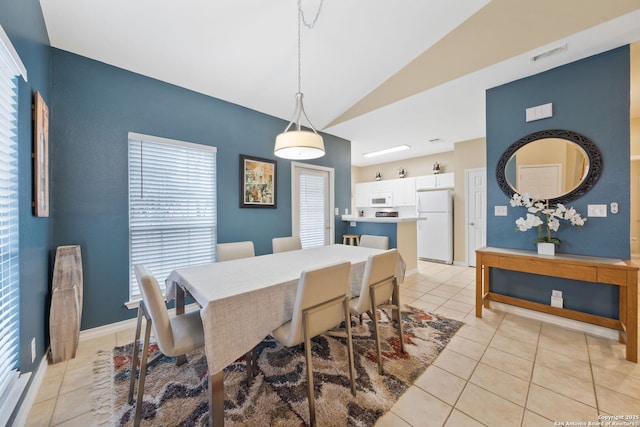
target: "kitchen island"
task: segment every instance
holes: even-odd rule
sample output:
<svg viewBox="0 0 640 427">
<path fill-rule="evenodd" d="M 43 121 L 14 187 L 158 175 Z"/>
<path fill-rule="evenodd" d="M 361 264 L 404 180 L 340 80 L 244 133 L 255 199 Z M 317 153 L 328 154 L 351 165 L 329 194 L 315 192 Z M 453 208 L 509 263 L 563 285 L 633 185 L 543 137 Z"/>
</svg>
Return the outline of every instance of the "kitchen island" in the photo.
<svg viewBox="0 0 640 427">
<path fill-rule="evenodd" d="M 385 236 L 389 237 L 389 248 L 397 248 L 404 260 L 406 265 L 406 275 L 412 274 L 417 272 L 417 221 L 423 219 L 413 216 L 386 217 L 342 215 L 341 220 L 348 222 L 348 232 L 354 234 L 360 235 L 365 234 Z"/>
</svg>

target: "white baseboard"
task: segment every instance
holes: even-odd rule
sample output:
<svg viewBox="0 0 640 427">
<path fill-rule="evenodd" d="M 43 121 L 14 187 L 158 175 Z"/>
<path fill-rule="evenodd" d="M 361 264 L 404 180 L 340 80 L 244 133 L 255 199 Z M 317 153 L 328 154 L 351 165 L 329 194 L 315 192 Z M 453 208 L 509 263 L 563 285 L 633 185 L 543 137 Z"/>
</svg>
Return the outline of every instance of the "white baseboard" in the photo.
<svg viewBox="0 0 640 427">
<path fill-rule="evenodd" d="M 496 309 L 501 311 L 544 322 L 593 335 L 611 339 L 618 339 L 618 331 L 616 330 L 595 325 L 545 313 L 527 309 L 515 306 L 494 301 L 490 301 L 491 308 Z"/>
<path fill-rule="evenodd" d="M 28 379 L 29 375 L 33 377 L 25 396 L 16 415 L 16 416 L 12 423 L 12 427 L 26 426 L 28 417 L 44 379 L 48 366 L 48 357 L 47 359 L 48 349 L 47 349 L 38 366 L 35 373 L 22 374 Z"/>
<path fill-rule="evenodd" d="M 89 339 L 98 338 L 110 334 L 115 333 L 135 327 L 136 325 L 137 318 L 133 318 L 122 321 L 86 330 L 80 331 L 79 341 Z M 185 312 L 188 312 L 201 309 L 196 303 L 193 303 L 185 306 Z M 168 310 L 169 316 L 173 316 L 175 313 L 175 308 L 173 308 Z"/>
</svg>

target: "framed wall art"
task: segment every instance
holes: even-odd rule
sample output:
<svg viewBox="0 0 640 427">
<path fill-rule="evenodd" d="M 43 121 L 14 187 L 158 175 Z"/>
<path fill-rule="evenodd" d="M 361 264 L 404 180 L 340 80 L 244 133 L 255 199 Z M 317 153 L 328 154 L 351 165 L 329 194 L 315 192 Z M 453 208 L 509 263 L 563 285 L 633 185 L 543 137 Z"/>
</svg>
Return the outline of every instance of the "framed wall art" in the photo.
<svg viewBox="0 0 640 427">
<path fill-rule="evenodd" d="M 240 155 L 240 208 L 277 208 L 276 200 L 276 161 L 267 159 L 244 155 Z"/>
<path fill-rule="evenodd" d="M 34 172 L 34 199 L 33 203 L 34 211 L 34 215 L 38 217 L 49 217 L 49 170 L 48 147 L 49 111 L 47 106 L 39 92 L 35 92 L 34 99 L 34 107 L 33 111 L 34 117 L 33 166 Z"/>
</svg>

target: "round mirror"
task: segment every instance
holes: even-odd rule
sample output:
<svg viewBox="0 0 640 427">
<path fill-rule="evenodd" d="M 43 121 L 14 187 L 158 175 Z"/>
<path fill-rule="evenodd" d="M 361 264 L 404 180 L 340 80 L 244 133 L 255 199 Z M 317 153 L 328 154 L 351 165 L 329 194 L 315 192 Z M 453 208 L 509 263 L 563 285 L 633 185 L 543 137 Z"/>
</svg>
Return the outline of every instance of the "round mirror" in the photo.
<svg viewBox="0 0 640 427">
<path fill-rule="evenodd" d="M 516 192 L 520 194 L 528 193 L 537 199 L 547 199 L 551 203 L 566 203 L 584 195 L 595 183 L 600 176 L 602 164 L 600 152 L 593 142 L 581 135 L 571 131 L 561 130 L 546 130 L 527 135 L 510 146 L 499 160 L 496 172 L 498 184 L 505 194 L 510 197 Z"/>
</svg>

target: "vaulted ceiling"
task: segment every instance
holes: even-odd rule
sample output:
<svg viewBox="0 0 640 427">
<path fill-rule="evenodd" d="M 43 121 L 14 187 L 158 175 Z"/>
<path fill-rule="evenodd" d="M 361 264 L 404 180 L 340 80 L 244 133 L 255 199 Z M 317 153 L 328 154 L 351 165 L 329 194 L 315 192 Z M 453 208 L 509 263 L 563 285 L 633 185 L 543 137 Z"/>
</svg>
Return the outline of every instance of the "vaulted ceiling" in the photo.
<svg viewBox="0 0 640 427">
<path fill-rule="evenodd" d="M 314 28 L 301 27 L 301 84 L 306 110 L 315 127 L 352 141 L 352 165 L 361 166 L 451 150 L 456 142 L 485 136 L 485 90 L 527 76 L 640 40 L 640 0 L 611 1 L 593 0 L 470 0 L 462 2 L 439 0 L 324 0 L 301 0 L 305 20 L 311 24 L 321 4 L 321 10 Z M 297 0 L 140 0 L 132 1 L 40 0 L 52 46 L 288 120 L 294 109 L 294 96 L 297 91 Z M 364 158 L 363 153 L 407 143 L 412 149 L 376 158 Z M 640 117 L 640 87 L 632 85 L 632 117 Z M 531 58 L 556 48 L 561 51 L 533 62 Z"/>
</svg>

